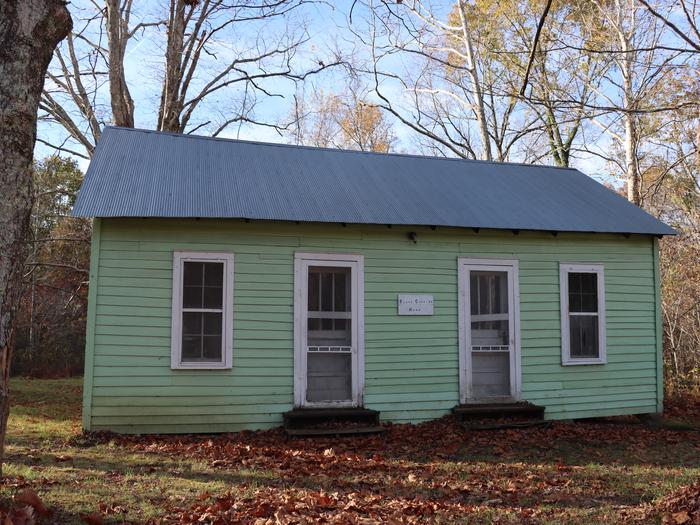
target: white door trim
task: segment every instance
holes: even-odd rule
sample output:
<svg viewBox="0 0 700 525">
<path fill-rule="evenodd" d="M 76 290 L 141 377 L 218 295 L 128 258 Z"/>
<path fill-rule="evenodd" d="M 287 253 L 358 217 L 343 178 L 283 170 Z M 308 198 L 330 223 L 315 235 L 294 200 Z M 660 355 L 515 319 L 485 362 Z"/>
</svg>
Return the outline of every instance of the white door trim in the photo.
<svg viewBox="0 0 700 525">
<path fill-rule="evenodd" d="M 466 273 L 471 269 L 491 271 L 504 271 L 508 272 L 509 292 L 509 311 L 512 312 L 510 342 L 513 346 L 513 353 L 510 365 L 511 397 L 515 402 L 521 398 L 521 364 L 519 272 L 518 261 L 513 259 L 479 259 L 458 257 L 458 330 L 459 352 L 459 385 L 460 403 L 465 403 L 479 401 L 472 398 L 471 353 L 471 331 L 467 329 L 471 324 L 468 303 L 470 296 L 470 283 Z"/>
<path fill-rule="evenodd" d="M 354 254 L 296 252 L 294 262 L 294 407 L 305 407 L 362 406 L 364 387 L 364 256 Z M 307 384 L 306 361 L 307 357 L 306 318 L 308 295 L 308 266 L 351 267 L 351 274 L 353 326 L 352 375 L 352 399 L 348 402 L 310 403 L 306 401 L 306 388 Z"/>
</svg>

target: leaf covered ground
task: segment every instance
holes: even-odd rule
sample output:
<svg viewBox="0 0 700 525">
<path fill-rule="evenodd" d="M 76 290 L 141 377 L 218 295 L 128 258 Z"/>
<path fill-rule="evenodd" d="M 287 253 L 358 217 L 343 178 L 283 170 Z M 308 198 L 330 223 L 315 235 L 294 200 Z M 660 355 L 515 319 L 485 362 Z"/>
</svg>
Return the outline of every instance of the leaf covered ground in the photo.
<svg viewBox="0 0 700 525">
<path fill-rule="evenodd" d="M 280 430 L 211 436 L 179 436 L 143 437 L 102 434 L 83 435 L 80 430 L 80 380 L 13 380 L 14 404 L 9 424 L 6 477 L 0 489 L 0 507 L 21 509 L 34 492 L 51 513 L 40 517 L 38 523 L 340 523 L 677 523 L 700 524 L 700 432 L 649 427 L 631 418 L 613 422 L 554 423 L 546 428 L 468 432 L 450 418 L 419 425 L 392 425 L 383 436 L 323 439 L 287 439 Z M 697 414 L 698 399 L 673 404 L 675 419 L 683 419 L 682 406 Z"/>
</svg>

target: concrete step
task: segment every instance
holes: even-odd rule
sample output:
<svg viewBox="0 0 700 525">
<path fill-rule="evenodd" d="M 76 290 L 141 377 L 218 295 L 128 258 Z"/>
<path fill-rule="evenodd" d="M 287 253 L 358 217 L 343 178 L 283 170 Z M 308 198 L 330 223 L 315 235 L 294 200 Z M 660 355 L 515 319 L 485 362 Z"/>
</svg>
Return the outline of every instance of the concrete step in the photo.
<svg viewBox="0 0 700 525">
<path fill-rule="evenodd" d="M 472 431 L 477 431 L 481 430 L 485 431 L 490 430 L 517 429 L 536 427 L 543 427 L 550 426 L 552 422 L 541 419 L 511 421 L 507 420 L 495 420 L 469 420 L 462 422 L 462 426 L 466 429 Z"/>
<path fill-rule="evenodd" d="M 545 407 L 526 402 L 514 402 L 510 403 L 479 403 L 463 404 L 455 406 L 452 411 L 461 421 L 465 421 L 487 419 L 496 419 L 507 418 L 517 420 L 536 421 L 543 420 L 544 416 Z"/>
<path fill-rule="evenodd" d="M 328 436 L 353 435 L 370 434 L 383 433 L 387 429 L 379 425 L 375 425 L 373 426 L 363 426 L 340 428 L 300 428 L 286 429 L 286 433 L 290 436 L 297 437 Z"/>
<path fill-rule="evenodd" d="M 289 435 L 322 435 L 364 433 L 382 428 L 379 423 L 379 411 L 361 408 L 302 408 L 289 411 L 283 414 L 284 427 Z M 358 429 L 365 429 L 362 433 Z M 305 434 L 296 431 L 306 432 Z"/>
</svg>

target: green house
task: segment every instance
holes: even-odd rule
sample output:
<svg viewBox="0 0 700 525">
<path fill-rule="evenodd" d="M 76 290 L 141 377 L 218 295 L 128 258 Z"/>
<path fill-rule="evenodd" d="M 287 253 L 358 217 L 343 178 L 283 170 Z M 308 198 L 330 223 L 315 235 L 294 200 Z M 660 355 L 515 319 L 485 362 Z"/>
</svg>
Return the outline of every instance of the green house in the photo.
<svg viewBox="0 0 700 525">
<path fill-rule="evenodd" d="M 660 412 L 663 398 L 658 239 L 675 231 L 595 181 L 574 169 L 323 149 L 113 128 L 106 128 L 97 147 L 75 207 L 75 216 L 95 217 L 92 242 L 84 392 L 84 428 L 135 433 L 225 432 L 279 426 L 286 411 L 357 407 L 380 411 L 382 421 L 415 422 L 441 417 L 458 405 L 529 403 L 544 407 L 547 420 Z"/>
</svg>

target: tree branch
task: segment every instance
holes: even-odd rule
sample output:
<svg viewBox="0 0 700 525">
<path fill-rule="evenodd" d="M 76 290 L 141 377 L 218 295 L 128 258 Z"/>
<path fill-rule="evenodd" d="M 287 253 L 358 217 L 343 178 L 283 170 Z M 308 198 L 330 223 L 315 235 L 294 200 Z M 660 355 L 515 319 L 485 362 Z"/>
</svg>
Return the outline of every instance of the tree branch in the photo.
<svg viewBox="0 0 700 525">
<path fill-rule="evenodd" d="M 521 88 L 519 91 L 520 96 L 524 96 L 527 86 L 531 68 L 533 63 L 538 46 L 540 35 L 546 19 L 550 10 L 552 4 L 552 0 L 548 0 L 541 16 L 535 33 L 523 79 Z"/>
</svg>

